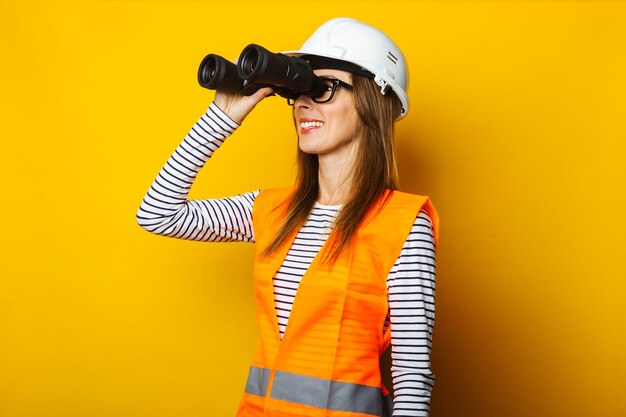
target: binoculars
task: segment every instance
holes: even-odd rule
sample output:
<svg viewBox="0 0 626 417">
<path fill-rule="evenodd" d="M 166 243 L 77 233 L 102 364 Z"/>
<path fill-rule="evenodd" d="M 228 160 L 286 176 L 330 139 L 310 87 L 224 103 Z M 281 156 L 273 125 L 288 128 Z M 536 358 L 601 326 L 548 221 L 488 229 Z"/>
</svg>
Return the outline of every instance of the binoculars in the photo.
<svg viewBox="0 0 626 417">
<path fill-rule="evenodd" d="M 256 44 L 250 44 L 241 52 L 237 66 L 219 55 L 209 54 L 203 59 L 198 70 L 198 82 L 204 88 L 245 95 L 252 95 L 262 87 L 271 87 L 275 93 L 285 98 L 294 100 L 301 95 L 316 97 L 323 93 L 327 88 L 321 79 L 315 75 L 311 66 L 306 60 L 277 53 L 273 53 Z"/>
</svg>

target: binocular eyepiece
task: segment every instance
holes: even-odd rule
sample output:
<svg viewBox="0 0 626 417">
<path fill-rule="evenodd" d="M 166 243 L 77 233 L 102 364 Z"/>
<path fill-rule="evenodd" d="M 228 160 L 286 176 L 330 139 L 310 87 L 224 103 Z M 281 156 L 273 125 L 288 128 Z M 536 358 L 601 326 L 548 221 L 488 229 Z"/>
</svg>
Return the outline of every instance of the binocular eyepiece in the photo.
<svg viewBox="0 0 626 417">
<path fill-rule="evenodd" d="M 315 75 L 311 66 L 306 60 L 277 53 L 273 53 L 256 44 L 250 44 L 241 52 L 237 66 L 219 55 L 209 54 L 203 59 L 198 70 L 198 82 L 202 87 L 215 90 L 246 95 L 251 95 L 263 87 L 271 87 L 275 93 L 285 98 L 295 99 L 301 95 L 315 97 L 323 93 L 326 87 L 322 81 Z"/>
</svg>

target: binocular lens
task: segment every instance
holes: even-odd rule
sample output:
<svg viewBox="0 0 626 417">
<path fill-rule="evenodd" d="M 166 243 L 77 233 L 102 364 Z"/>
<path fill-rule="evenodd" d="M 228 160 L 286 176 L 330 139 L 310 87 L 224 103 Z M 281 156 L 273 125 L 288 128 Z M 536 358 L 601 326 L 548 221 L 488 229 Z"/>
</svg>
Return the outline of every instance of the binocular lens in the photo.
<svg viewBox="0 0 626 417">
<path fill-rule="evenodd" d="M 245 55 L 241 57 L 242 61 L 240 65 L 241 65 L 242 71 L 247 74 L 252 74 L 258 66 L 259 56 L 256 54 L 252 53 L 252 54 Z"/>
<path fill-rule="evenodd" d="M 198 73 L 198 80 L 200 85 L 205 88 L 212 89 L 219 89 L 226 92 L 238 92 L 243 88 L 244 82 L 237 75 L 236 66 L 219 55 L 209 54 L 202 60 Z"/>
<path fill-rule="evenodd" d="M 267 69 L 269 57 L 272 53 L 259 45 L 251 44 L 244 49 L 240 55 L 237 68 L 239 76 L 243 79 L 253 81 L 257 79 L 259 75 L 264 75 Z M 275 71 L 272 75 L 276 76 Z"/>
<path fill-rule="evenodd" d="M 215 60 L 207 60 L 204 66 L 201 67 L 199 75 L 199 79 L 201 84 L 207 85 L 211 85 L 215 83 L 216 65 Z"/>
</svg>

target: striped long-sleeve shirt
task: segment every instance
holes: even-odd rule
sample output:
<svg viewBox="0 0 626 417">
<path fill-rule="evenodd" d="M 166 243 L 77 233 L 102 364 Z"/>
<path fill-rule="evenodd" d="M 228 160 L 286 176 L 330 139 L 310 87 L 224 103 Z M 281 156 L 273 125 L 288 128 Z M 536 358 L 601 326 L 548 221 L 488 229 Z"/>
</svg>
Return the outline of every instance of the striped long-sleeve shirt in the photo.
<svg viewBox="0 0 626 417">
<path fill-rule="evenodd" d="M 211 104 L 205 114 L 200 117 L 160 171 L 144 198 L 137 213 L 137 222 L 146 230 L 159 235 L 201 241 L 237 241 L 254 242 L 252 211 L 254 201 L 260 190 L 218 199 L 189 200 L 188 195 L 198 172 L 225 140 L 239 125 L 233 121 L 215 105 Z M 431 220 L 425 211 L 420 211 L 397 259 L 387 277 L 389 312 L 385 326 L 391 325 L 391 370 L 394 392 L 394 417 L 411 416 L 428 416 L 430 394 L 435 379 L 430 366 L 431 343 L 434 320 L 435 274 L 435 248 Z M 281 338 L 285 330 L 300 280 L 325 241 L 335 218 L 342 206 L 328 206 L 316 203 L 309 217 L 299 232 L 274 280 L 274 296 Z"/>
</svg>

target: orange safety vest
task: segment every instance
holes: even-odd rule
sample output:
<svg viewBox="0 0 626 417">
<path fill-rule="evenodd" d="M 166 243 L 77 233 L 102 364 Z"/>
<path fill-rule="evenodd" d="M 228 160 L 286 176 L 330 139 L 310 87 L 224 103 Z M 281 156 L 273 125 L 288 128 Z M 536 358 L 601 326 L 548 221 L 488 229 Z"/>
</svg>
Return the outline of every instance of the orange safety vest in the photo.
<svg viewBox="0 0 626 417">
<path fill-rule="evenodd" d="M 274 301 L 273 277 L 280 267 L 296 235 L 297 230 L 274 255 L 265 257 L 260 254 L 275 236 L 286 213 L 287 200 L 293 188 L 265 189 L 255 199 L 253 210 L 253 223 L 257 245 L 254 273 L 257 318 L 260 336 L 237 417 L 355 417 L 392 416 L 392 400 L 380 377 L 380 357 L 391 343 L 390 325 L 382 332 L 388 309 L 386 277 L 397 259 L 421 207 L 431 216 L 436 244 L 438 237 L 438 216 L 429 198 L 395 191 L 385 193 L 389 198 L 381 211 L 382 198 L 365 217 L 350 247 L 344 251 L 330 270 L 322 265 L 320 260 L 327 245 L 322 247 L 301 280 L 284 335 L 281 342 Z"/>
</svg>

